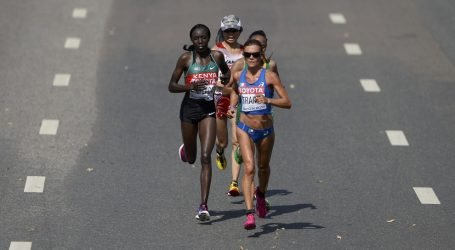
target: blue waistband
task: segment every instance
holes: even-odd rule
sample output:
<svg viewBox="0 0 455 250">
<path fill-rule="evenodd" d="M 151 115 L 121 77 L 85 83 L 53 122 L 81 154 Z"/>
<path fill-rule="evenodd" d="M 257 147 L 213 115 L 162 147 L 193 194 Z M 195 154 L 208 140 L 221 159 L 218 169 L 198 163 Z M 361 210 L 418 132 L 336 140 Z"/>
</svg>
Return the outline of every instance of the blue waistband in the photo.
<svg viewBox="0 0 455 250">
<path fill-rule="evenodd" d="M 257 142 L 270 135 L 274 133 L 274 131 L 273 127 L 272 127 L 265 129 L 253 129 L 242 122 L 240 120 L 237 125 L 237 127 L 241 129 L 247 133 L 254 142 Z"/>
</svg>

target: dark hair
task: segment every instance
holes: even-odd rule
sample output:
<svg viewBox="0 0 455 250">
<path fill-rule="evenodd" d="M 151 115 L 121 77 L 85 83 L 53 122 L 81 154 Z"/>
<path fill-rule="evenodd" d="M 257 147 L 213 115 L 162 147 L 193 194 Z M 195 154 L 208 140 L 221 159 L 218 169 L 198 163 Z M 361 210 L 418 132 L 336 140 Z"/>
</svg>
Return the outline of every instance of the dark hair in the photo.
<svg viewBox="0 0 455 250">
<path fill-rule="evenodd" d="M 195 24 L 191 29 L 189 33 L 190 39 L 192 36 L 193 32 L 197 29 L 203 29 L 207 32 L 208 36 L 209 39 L 211 35 L 210 30 L 206 25 L 202 24 Z M 192 51 L 194 50 L 194 46 L 193 44 L 189 46 L 185 44 L 183 47 L 184 50 L 188 51 Z"/>
<path fill-rule="evenodd" d="M 267 41 L 267 37 L 264 31 L 262 30 L 257 30 L 253 32 L 252 32 L 249 37 L 249 39 L 252 39 L 252 37 L 258 35 L 263 36 Z"/>
<path fill-rule="evenodd" d="M 261 51 L 262 54 L 262 45 L 258 40 L 252 39 L 248 39 L 244 44 L 243 46 L 244 48 L 248 46 L 255 45 L 260 47 Z"/>
<path fill-rule="evenodd" d="M 244 47 L 245 48 L 246 46 L 255 45 L 256 45 L 260 47 L 261 51 L 261 56 L 264 63 L 269 63 L 271 59 L 272 54 L 267 58 L 263 52 L 262 54 L 263 49 L 262 45 L 258 40 L 254 39 L 249 39 L 245 42 Z M 256 35 L 258 35 L 257 33 Z"/>
<path fill-rule="evenodd" d="M 264 31 L 262 30 L 257 30 L 253 32 L 252 32 L 249 37 L 249 39 L 252 39 L 252 37 L 256 36 L 260 35 L 258 36 L 263 36 L 267 42 L 267 40 L 268 40 L 266 35 Z M 273 51 L 270 56 L 267 58 L 264 54 L 262 55 L 263 59 L 263 60 L 265 63 L 269 63 L 273 54 Z"/>
</svg>

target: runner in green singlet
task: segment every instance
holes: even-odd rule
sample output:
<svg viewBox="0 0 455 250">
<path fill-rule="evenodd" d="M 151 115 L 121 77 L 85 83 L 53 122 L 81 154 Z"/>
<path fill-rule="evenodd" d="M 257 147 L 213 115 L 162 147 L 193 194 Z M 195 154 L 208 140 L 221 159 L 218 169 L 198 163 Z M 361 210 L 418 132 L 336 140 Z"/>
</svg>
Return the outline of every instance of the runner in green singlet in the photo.
<svg viewBox="0 0 455 250">
<path fill-rule="evenodd" d="M 209 220 L 210 216 L 207 205 L 211 182 L 212 174 L 212 170 L 211 155 L 215 144 L 216 134 L 215 109 L 213 98 L 213 92 L 218 78 L 227 83 L 230 71 L 225 61 L 222 53 L 217 51 L 211 51 L 208 45 L 210 38 L 210 29 L 205 25 L 201 24 L 197 24 L 190 30 L 191 46 L 184 46 L 185 52 L 179 57 L 169 83 L 168 88 L 171 93 L 185 93 L 180 109 L 181 131 L 183 142 L 178 151 L 180 159 L 191 164 L 195 163 L 197 151 L 197 137 L 200 141 L 200 154 L 201 170 L 200 177 L 201 195 L 200 204 L 195 218 L 203 222 Z M 177 84 L 184 73 L 186 82 L 183 84 Z M 219 77 L 218 73 L 219 69 L 223 75 Z"/>
</svg>

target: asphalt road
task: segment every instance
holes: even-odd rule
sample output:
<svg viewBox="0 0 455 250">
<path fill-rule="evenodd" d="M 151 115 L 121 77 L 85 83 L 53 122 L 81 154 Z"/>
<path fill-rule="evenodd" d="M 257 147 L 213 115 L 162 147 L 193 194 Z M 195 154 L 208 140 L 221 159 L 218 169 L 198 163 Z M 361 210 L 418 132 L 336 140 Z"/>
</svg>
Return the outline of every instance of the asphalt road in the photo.
<svg viewBox="0 0 455 250">
<path fill-rule="evenodd" d="M 0 249 L 332 249 L 453 249 L 455 245 L 455 153 L 455 2 L 448 0 L 407 0 L 385 1 L 325 0 L 254 1 L 38 0 L 2 0 L 0 7 Z M 182 95 L 168 93 L 167 84 L 183 45 L 190 43 L 189 30 L 196 23 L 206 23 L 212 30 L 212 45 L 221 17 L 231 13 L 239 15 L 244 26 L 241 42 L 254 30 L 263 29 L 269 37 L 268 51 L 278 63 L 281 78 L 293 102 L 292 110 L 275 110 L 276 142 L 271 164 L 272 172 L 268 195 L 272 208 L 266 219 L 257 219 L 257 230 L 243 230 L 244 206 L 242 197 L 230 198 L 225 195 L 230 179 L 230 169 L 221 172 L 214 166 L 209 206 L 212 222 L 199 224 L 194 218 L 199 198 L 199 166 L 192 167 L 179 161 L 177 154 L 181 139 L 178 115 Z M 367 92 L 361 84 L 361 79 L 375 79 L 380 92 Z M 404 145 L 395 146 L 390 131 L 399 131 L 406 139 Z M 361 50 L 361 55 L 350 55 L 343 46 L 348 43 L 357 44 Z M 58 122 L 50 136 L 41 133 L 47 120 Z M 63 86 L 53 86 L 56 73 L 70 76 Z M 338 25 L 328 17 L 332 13 L 341 13 L 347 22 Z M 77 38 L 80 44 L 73 48 L 65 48 L 66 38 Z M 72 16 L 75 7 L 79 9 L 80 18 Z"/>
</svg>

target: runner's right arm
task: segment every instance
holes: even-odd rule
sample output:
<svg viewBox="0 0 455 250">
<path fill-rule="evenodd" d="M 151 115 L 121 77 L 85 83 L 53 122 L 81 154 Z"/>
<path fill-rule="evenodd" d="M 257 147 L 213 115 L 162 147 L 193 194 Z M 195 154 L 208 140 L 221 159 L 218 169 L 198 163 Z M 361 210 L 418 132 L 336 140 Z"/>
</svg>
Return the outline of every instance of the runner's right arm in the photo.
<svg viewBox="0 0 455 250">
<path fill-rule="evenodd" d="M 191 58 L 191 54 L 188 52 L 181 54 L 176 64 L 175 68 L 173 72 L 168 86 L 168 90 L 172 93 L 177 93 L 186 92 L 194 89 L 195 90 L 200 90 L 204 89 L 206 84 L 208 84 L 204 81 L 200 81 L 194 82 L 193 83 L 189 85 L 183 84 L 178 84 L 179 80 L 183 73 L 187 70 L 189 66 L 189 62 Z"/>
</svg>

